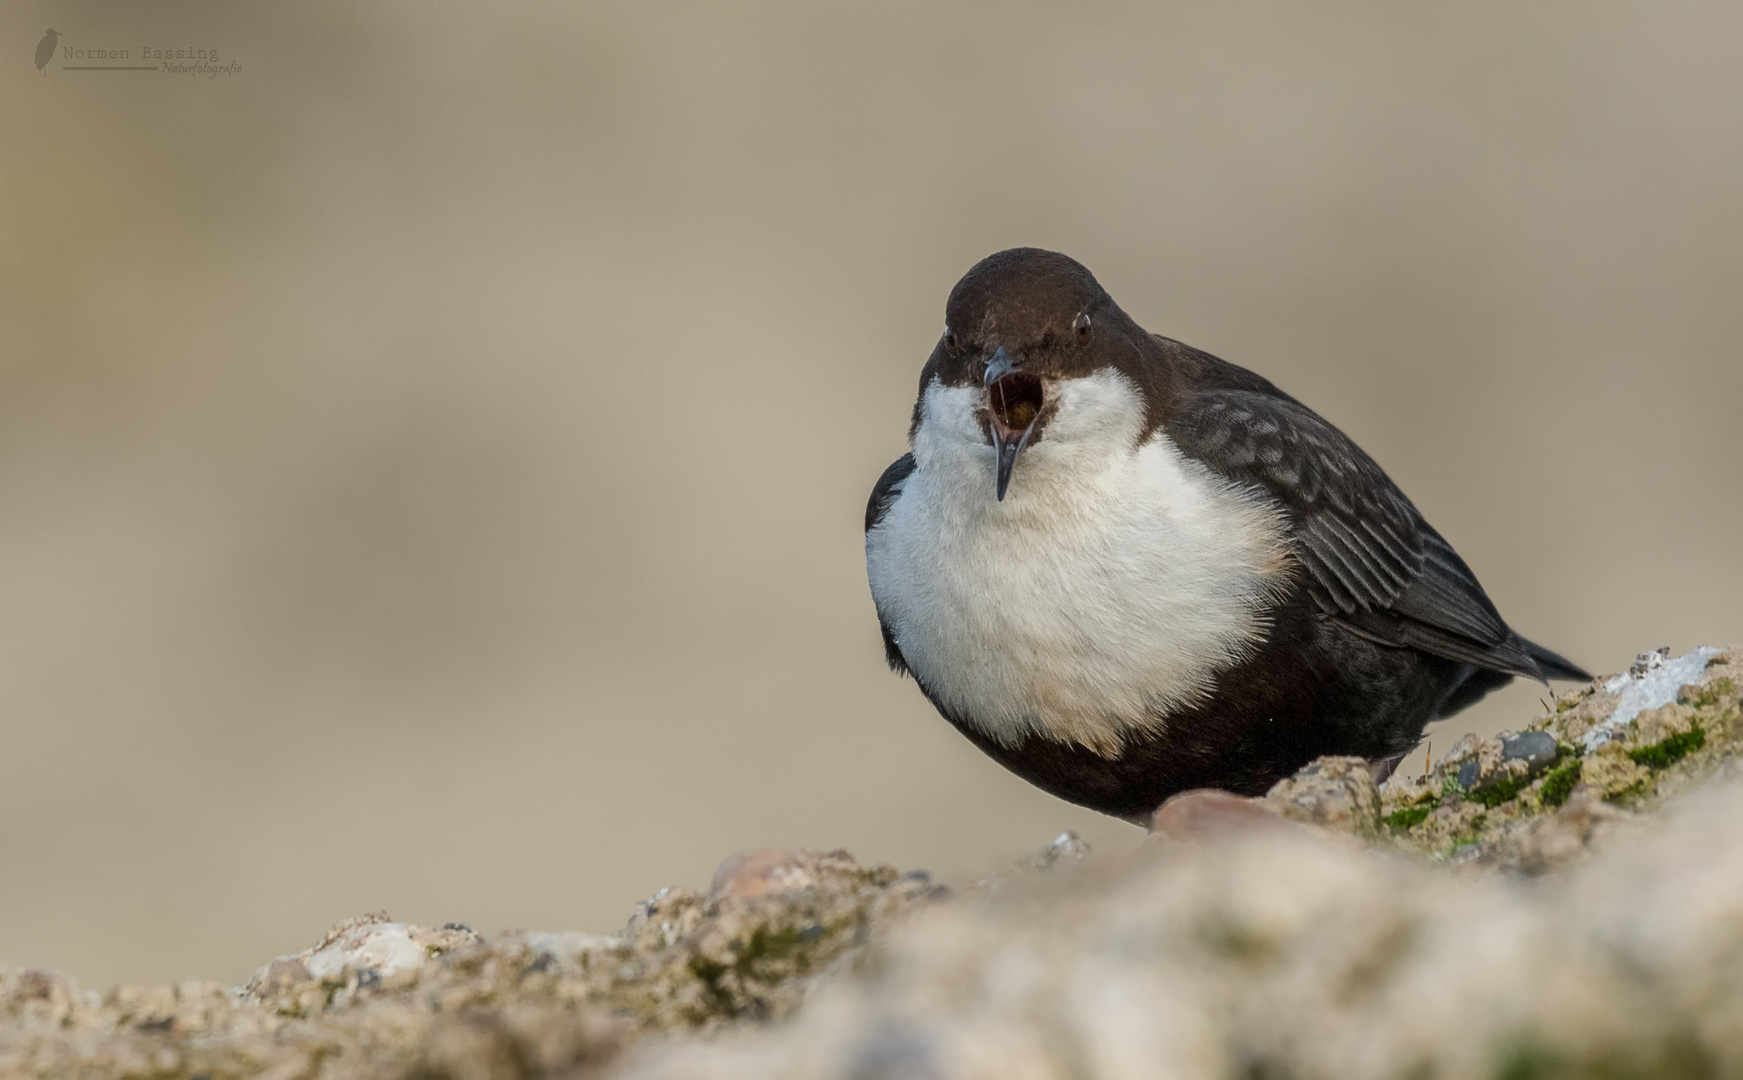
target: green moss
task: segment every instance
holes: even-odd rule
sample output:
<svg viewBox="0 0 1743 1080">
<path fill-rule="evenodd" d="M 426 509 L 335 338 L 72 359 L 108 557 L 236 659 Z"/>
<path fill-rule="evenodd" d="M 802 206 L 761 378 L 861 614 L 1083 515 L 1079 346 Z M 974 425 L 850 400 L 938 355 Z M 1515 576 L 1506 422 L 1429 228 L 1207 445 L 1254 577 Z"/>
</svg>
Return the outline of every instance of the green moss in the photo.
<svg viewBox="0 0 1743 1080">
<path fill-rule="evenodd" d="M 1387 815 L 1382 819 L 1385 826 L 1396 833 L 1403 833 L 1425 820 L 1438 804 L 1436 800 L 1427 800 L 1415 805 L 1406 807 Z"/>
<path fill-rule="evenodd" d="M 1244 964 L 1261 965 L 1274 959 L 1279 950 L 1276 942 L 1268 936 L 1248 926 L 1219 921 L 1198 928 L 1199 938 L 1213 951 L 1227 958 Z"/>
<path fill-rule="evenodd" d="M 1689 731 L 1672 735 L 1652 745 L 1630 751 L 1629 756 L 1633 761 L 1653 769 L 1663 769 L 1704 745 L 1706 740 L 1705 730 L 1698 724 L 1693 724 Z"/>
<path fill-rule="evenodd" d="M 1464 797 L 1470 801 L 1479 802 L 1487 808 L 1494 808 L 1509 800 L 1532 782 L 1532 776 L 1522 773 L 1502 780 L 1491 787 L 1468 793 Z"/>
<path fill-rule="evenodd" d="M 1463 798 L 1463 790 L 1455 775 L 1443 776 L 1441 797 Z"/>
<path fill-rule="evenodd" d="M 738 955 L 737 966 L 750 967 L 761 961 L 782 959 L 794 957 L 802 971 L 806 966 L 805 958 L 800 952 L 801 945 L 805 943 L 807 936 L 805 932 L 791 927 L 786 927 L 776 930 L 759 927 L 742 947 L 735 945 L 734 950 Z M 815 940 L 815 935 L 811 935 L 811 940 Z"/>
<path fill-rule="evenodd" d="M 1496 1080 L 1707 1080 L 1718 1075 L 1717 1064 L 1698 1039 L 1689 1035 L 1678 1035 L 1651 1046 L 1594 1050 L 1580 1056 L 1570 1055 L 1529 1040 L 1518 1043 L 1503 1056 L 1494 1073 Z"/>
<path fill-rule="evenodd" d="M 1602 797 L 1604 801 L 1616 804 L 1621 804 L 1633 799 L 1647 795 L 1652 789 L 1655 783 L 1652 771 L 1648 767 L 1631 783 L 1624 787 L 1604 791 Z"/>
<path fill-rule="evenodd" d="M 1545 808 L 1559 807 L 1565 803 L 1578 783 L 1581 775 L 1582 763 L 1579 757 L 1570 755 L 1562 759 L 1544 775 L 1539 795 Z"/>
<path fill-rule="evenodd" d="M 691 1022 L 702 1023 L 712 1015 L 738 1016 L 755 1007 L 753 987 L 782 981 L 792 974 L 805 974 L 811 969 L 812 947 L 829 935 L 829 929 L 818 924 L 803 929 L 758 927 L 748 938 L 730 943 L 727 958 L 720 959 L 700 954 L 691 956 L 687 963 L 688 970 L 701 983 L 709 1007 L 690 1016 Z"/>
<path fill-rule="evenodd" d="M 1578 781 L 1580 769 L 1577 750 L 1564 745 L 1558 745 L 1556 762 L 1545 774 L 1541 797 L 1546 807 L 1558 806 L 1564 803 Z M 1493 809 L 1507 802 L 1532 785 L 1535 777 L 1527 773 L 1505 777 L 1492 785 L 1463 792 L 1464 800 L 1478 803 L 1489 809 Z"/>
<path fill-rule="evenodd" d="M 1561 713 L 1572 709 L 1591 696 L 1593 691 L 1591 687 L 1584 687 L 1566 693 L 1556 699 L 1556 712 Z"/>
<path fill-rule="evenodd" d="M 1496 1070 L 1496 1080 L 1546 1080 L 1553 1077 L 1561 1077 L 1569 1074 L 1569 1065 L 1563 1056 L 1533 1043 L 1525 1043 L 1515 1048 L 1504 1057 Z"/>
<path fill-rule="evenodd" d="M 703 986 L 704 991 L 717 1008 L 730 1010 L 732 1002 L 732 995 L 723 985 L 722 980 L 729 969 L 727 965 L 703 955 L 695 955 L 689 959 L 688 968 Z"/>
</svg>

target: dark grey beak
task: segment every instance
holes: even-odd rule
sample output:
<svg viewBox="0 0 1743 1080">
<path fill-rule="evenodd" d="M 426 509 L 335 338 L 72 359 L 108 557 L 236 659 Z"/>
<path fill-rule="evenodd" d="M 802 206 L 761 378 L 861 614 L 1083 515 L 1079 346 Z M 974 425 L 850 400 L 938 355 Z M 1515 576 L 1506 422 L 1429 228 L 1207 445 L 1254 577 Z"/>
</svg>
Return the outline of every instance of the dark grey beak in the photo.
<svg viewBox="0 0 1743 1080">
<path fill-rule="evenodd" d="M 1015 364 L 1001 346 L 989 361 L 983 379 L 983 386 L 990 387 L 1001 378 L 1015 370 Z"/>
<path fill-rule="evenodd" d="M 1017 457 L 1026 446 L 1034 427 L 1033 422 L 1011 441 L 1006 433 L 1000 431 L 996 422 L 994 428 L 995 449 L 997 456 L 997 470 L 996 493 L 997 499 L 1002 502 L 1006 494 Z"/>
<path fill-rule="evenodd" d="M 995 353 L 988 365 L 983 381 L 987 389 L 991 434 L 996 456 L 996 497 L 1001 502 L 1006 495 L 1016 460 L 1028 443 L 1037 426 L 1044 396 L 1043 386 L 1038 376 L 1020 371 L 1001 347 Z"/>
</svg>

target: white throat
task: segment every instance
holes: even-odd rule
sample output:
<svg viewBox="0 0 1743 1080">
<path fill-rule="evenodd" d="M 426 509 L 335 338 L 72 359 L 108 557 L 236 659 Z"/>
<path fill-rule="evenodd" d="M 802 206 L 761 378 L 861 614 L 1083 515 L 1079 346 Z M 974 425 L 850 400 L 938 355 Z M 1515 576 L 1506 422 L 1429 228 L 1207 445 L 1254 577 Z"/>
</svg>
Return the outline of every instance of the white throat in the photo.
<svg viewBox="0 0 1743 1080">
<path fill-rule="evenodd" d="M 1040 441 L 1023 452 L 1003 503 L 994 497 L 994 455 L 975 416 L 984 392 L 932 383 L 923 393 L 921 421 L 912 443 L 916 467 L 867 541 L 868 572 L 875 602 L 911 671 L 946 712 L 1007 746 L 1037 734 L 1115 756 L 1127 735 L 1161 730 L 1169 715 L 1208 696 L 1216 675 L 1250 653 L 1268 631 L 1263 607 L 1284 584 L 1289 562 L 1280 512 L 1262 493 L 1235 486 L 1186 458 L 1160 430 L 1140 446 L 1144 407 L 1135 385 L 1115 371 L 1058 382 L 1059 407 Z"/>
</svg>

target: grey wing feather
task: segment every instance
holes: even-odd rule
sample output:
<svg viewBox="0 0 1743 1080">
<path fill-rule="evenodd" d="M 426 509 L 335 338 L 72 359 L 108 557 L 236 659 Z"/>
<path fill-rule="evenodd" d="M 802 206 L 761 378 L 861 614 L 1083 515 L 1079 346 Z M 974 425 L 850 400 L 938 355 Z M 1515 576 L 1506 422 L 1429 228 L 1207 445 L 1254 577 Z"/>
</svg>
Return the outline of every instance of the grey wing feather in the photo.
<svg viewBox="0 0 1743 1080">
<path fill-rule="evenodd" d="M 1471 571 L 1371 458 L 1335 427 L 1287 396 L 1254 390 L 1217 390 L 1200 393 L 1184 402 L 1164 428 L 1184 453 L 1229 479 L 1261 488 L 1281 505 L 1295 526 L 1296 553 L 1308 572 L 1308 590 L 1323 613 L 1361 636 L 1386 644 L 1405 646 L 1499 671 L 1542 679 L 1540 668 L 1500 616 Z"/>
</svg>

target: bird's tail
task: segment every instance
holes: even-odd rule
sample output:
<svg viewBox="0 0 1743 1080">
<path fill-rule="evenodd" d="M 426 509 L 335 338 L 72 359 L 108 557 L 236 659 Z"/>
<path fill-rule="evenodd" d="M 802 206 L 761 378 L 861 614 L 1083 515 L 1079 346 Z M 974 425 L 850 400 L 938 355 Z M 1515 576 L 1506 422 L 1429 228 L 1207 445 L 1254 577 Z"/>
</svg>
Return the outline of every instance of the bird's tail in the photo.
<svg viewBox="0 0 1743 1080">
<path fill-rule="evenodd" d="M 1590 681 L 1593 677 L 1584 670 L 1570 661 L 1554 652 L 1523 638 L 1518 638 L 1519 642 L 1537 666 L 1544 680 Z"/>
</svg>

